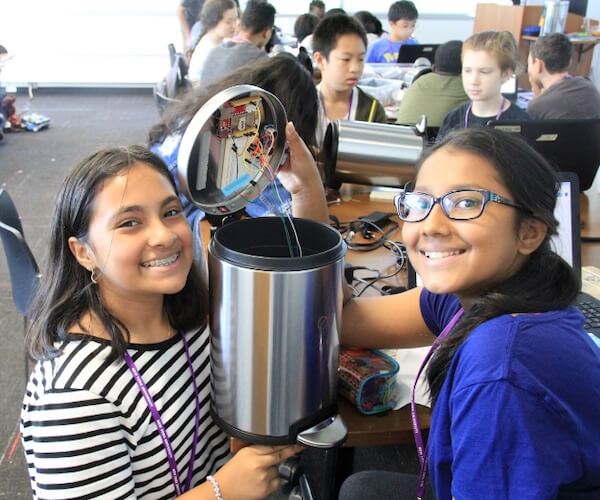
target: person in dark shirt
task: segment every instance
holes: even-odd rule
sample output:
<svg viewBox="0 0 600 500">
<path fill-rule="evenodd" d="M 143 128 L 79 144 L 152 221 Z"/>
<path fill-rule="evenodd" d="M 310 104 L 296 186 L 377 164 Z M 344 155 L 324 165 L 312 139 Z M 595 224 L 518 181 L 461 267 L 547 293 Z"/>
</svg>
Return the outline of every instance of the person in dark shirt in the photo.
<svg viewBox="0 0 600 500">
<path fill-rule="evenodd" d="M 310 2 L 309 7 L 309 13 L 314 15 L 321 19 L 324 17 L 326 11 L 326 7 L 324 2 L 320 0 L 314 0 Z"/>
<path fill-rule="evenodd" d="M 200 29 L 199 20 L 199 16 L 205 0 L 182 0 L 177 8 L 177 14 L 183 36 L 184 44 L 184 51 L 193 50 L 196 40 L 194 41 L 194 32 L 199 33 Z"/>
<path fill-rule="evenodd" d="M 501 87 L 516 71 L 519 56 L 516 42 L 512 34 L 506 31 L 487 31 L 474 34 L 463 43 L 462 54 L 462 79 L 464 89 L 470 100 L 447 113 L 442 122 L 437 138 L 442 139 L 450 130 L 478 126 L 484 126 L 492 120 L 524 120 L 529 119 L 528 114 L 502 95 Z"/>
<path fill-rule="evenodd" d="M 535 119 L 557 119 L 570 118 L 575 119 L 600 118 L 600 94 L 593 83 L 587 78 L 580 76 L 572 77 L 568 72 L 568 68 L 571 58 L 573 46 L 568 37 L 561 33 L 552 33 L 541 37 L 532 45 L 528 60 L 528 75 L 535 98 L 529 103 L 527 110 L 529 115 Z"/>
</svg>

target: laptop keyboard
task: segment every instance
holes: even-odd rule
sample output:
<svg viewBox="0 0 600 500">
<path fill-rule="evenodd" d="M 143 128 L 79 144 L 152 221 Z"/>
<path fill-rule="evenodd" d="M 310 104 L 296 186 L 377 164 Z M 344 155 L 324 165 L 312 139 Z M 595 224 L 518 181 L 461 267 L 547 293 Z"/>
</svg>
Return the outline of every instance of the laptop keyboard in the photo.
<svg viewBox="0 0 600 500">
<path fill-rule="evenodd" d="M 594 333 L 595 335 L 600 337 L 600 301 L 586 294 L 580 294 L 576 305 L 584 315 L 585 319 L 584 324 L 584 329 L 588 332 Z"/>
</svg>

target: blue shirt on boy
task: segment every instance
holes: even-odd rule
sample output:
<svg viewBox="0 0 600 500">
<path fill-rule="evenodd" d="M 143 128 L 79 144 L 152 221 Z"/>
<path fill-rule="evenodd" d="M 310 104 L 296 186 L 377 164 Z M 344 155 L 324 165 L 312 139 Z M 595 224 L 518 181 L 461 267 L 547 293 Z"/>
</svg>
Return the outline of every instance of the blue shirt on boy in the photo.
<svg viewBox="0 0 600 500">
<path fill-rule="evenodd" d="M 374 43 L 369 49 L 366 63 L 397 63 L 399 51 L 402 45 L 413 45 L 417 44 L 417 39 L 411 37 L 406 40 L 397 42 L 394 42 L 386 38 L 383 38 Z"/>
<path fill-rule="evenodd" d="M 541 499 L 558 498 L 600 499 L 600 351 L 583 330 L 583 317 L 574 307 L 565 309 L 536 314 L 507 314 L 488 320 L 474 329 L 454 355 L 433 412 L 428 442 L 430 480 L 438 500 L 474 498 L 496 499 L 513 498 Z M 437 295 L 423 289 L 420 300 L 422 314 L 429 328 L 438 335 L 460 306 L 457 296 Z"/>
</svg>

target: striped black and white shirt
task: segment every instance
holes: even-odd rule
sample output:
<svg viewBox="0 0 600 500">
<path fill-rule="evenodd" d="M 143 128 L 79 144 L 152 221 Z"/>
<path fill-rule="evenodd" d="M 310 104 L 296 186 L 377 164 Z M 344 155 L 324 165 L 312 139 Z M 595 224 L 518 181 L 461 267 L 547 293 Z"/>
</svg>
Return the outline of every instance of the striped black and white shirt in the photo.
<svg viewBox="0 0 600 500">
<path fill-rule="evenodd" d="M 174 498 L 175 491 L 164 446 L 146 403 L 124 360 L 107 363 L 110 346 L 107 340 L 74 335 L 56 359 L 38 362 L 27 386 L 21 417 L 21 430 L 34 498 L 54 499 L 79 498 L 109 499 L 134 498 L 161 499 Z M 146 345 L 130 345 L 128 350 L 150 392 L 159 411 L 174 451 L 182 485 L 187 477 L 195 422 L 195 406 L 194 389 L 182 339 L 177 336 L 162 343 Z M 207 475 L 215 472 L 230 457 L 227 436 L 218 429 L 209 415 L 210 396 L 209 329 L 201 331 L 186 334 L 200 397 L 200 425 L 192 485 L 200 484 Z"/>
</svg>

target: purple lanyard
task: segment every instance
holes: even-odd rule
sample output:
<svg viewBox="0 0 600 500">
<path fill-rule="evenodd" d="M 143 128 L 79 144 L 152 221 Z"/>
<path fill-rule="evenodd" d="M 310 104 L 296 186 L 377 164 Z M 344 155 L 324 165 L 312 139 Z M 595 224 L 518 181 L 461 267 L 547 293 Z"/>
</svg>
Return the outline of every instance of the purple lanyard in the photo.
<svg viewBox="0 0 600 500">
<path fill-rule="evenodd" d="M 417 499 L 422 500 L 425 492 L 425 480 L 427 472 L 427 455 L 416 409 L 415 394 L 418 381 L 423 370 L 440 344 L 448 335 L 457 323 L 464 312 L 462 307 L 451 319 L 434 341 L 430 349 L 421 364 L 416 376 L 412 391 L 411 404 L 411 419 L 413 431 L 420 467 L 419 478 L 417 492 Z"/>
<path fill-rule="evenodd" d="M 503 112 L 503 108 L 507 99 L 503 96 L 499 110 L 495 118 L 495 121 L 499 119 Z M 471 112 L 472 108 L 472 101 L 469 105 L 464 118 L 464 128 L 468 128 L 468 121 L 469 113 Z"/>
<path fill-rule="evenodd" d="M 126 350 L 124 354 L 125 361 L 135 380 L 146 402 L 164 445 L 168 460 L 171 474 L 177 496 L 190 489 L 192 480 L 196 449 L 198 441 L 199 423 L 199 397 L 195 375 L 187 341 L 185 335 L 181 335 L 183 341 L 188 364 L 192 375 L 192 383 L 194 388 L 196 408 L 195 415 L 195 426 L 189 466 L 186 480 L 183 491 L 182 489 L 175 457 L 171 443 L 164 424 L 147 386 L 143 380 L 133 360 Z"/>
<path fill-rule="evenodd" d="M 354 90 L 353 88 L 350 94 L 348 105 L 349 107 L 347 115 L 346 120 L 350 120 L 351 118 L 351 113 L 353 100 Z M 319 90 L 319 96 L 322 108 L 323 108 L 323 113 L 325 116 L 326 121 L 327 119 L 326 112 L 323 97 L 321 92 Z"/>
</svg>

